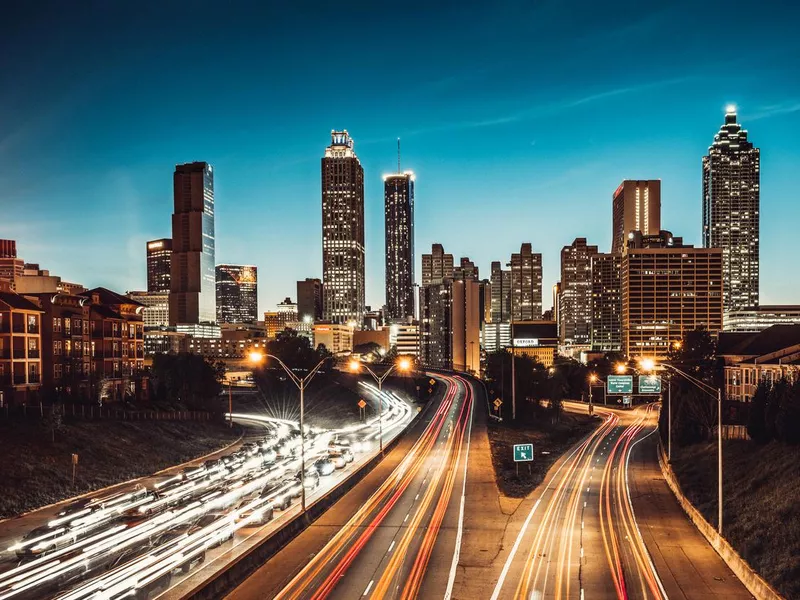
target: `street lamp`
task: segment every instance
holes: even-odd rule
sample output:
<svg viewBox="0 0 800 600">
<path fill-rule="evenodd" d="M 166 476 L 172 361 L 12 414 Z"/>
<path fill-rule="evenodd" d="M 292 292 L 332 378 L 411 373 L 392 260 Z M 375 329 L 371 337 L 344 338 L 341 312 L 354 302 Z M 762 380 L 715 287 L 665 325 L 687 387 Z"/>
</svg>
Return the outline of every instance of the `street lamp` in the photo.
<svg viewBox="0 0 800 600">
<path fill-rule="evenodd" d="M 602 386 L 604 393 L 604 405 L 607 405 L 607 389 L 606 382 L 601 380 L 595 373 L 591 373 L 589 377 L 589 402 L 590 408 L 589 410 L 590 414 L 593 414 L 593 406 L 592 389 L 597 386 L 593 384 L 595 384 L 599 381 L 599 385 Z"/>
<path fill-rule="evenodd" d="M 383 444 L 382 421 L 383 410 L 382 391 L 382 383 L 396 367 L 399 371 L 408 371 L 411 366 L 411 361 L 407 358 L 402 358 L 393 364 L 380 377 L 375 373 L 366 365 L 355 359 L 350 361 L 349 367 L 352 372 L 359 372 L 362 365 L 377 383 L 379 392 L 379 446 L 381 454 L 383 454 Z"/>
<path fill-rule="evenodd" d="M 723 478 L 722 471 L 723 467 L 722 444 L 722 407 L 721 388 L 716 388 L 704 382 L 674 366 L 666 363 L 661 363 L 662 366 L 682 376 L 696 387 L 709 396 L 716 397 L 717 401 L 718 411 L 717 427 L 718 433 L 718 527 L 718 533 L 722 534 L 723 518 Z M 641 362 L 649 361 L 651 369 L 655 367 L 654 362 L 650 359 L 645 359 Z M 668 398 L 671 404 L 671 390 Z"/>
<path fill-rule="evenodd" d="M 617 374 L 625 374 L 628 368 L 624 363 L 617 363 L 615 367 Z"/>
<path fill-rule="evenodd" d="M 229 409 L 228 413 L 229 417 L 229 427 L 233 427 L 232 416 L 232 379 L 229 379 L 228 383 L 229 391 Z M 248 357 L 249 361 L 254 365 L 259 364 L 263 360 L 263 356 L 260 352 L 249 352 Z"/>
<path fill-rule="evenodd" d="M 305 463 L 304 414 L 304 389 L 327 359 L 322 360 L 302 378 L 297 375 L 280 359 L 276 356 L 271 354 L 263 354 L 255 352 L 250 355 L 251 360 L 258 362 L 266 358 L 272 358 L 282 367 L 289 377 L 292 382 L 296 385 L 300 393 L 300 421 L 301 443 L 301 507 L 303 513 L 306 509 Z"/>
</svg>

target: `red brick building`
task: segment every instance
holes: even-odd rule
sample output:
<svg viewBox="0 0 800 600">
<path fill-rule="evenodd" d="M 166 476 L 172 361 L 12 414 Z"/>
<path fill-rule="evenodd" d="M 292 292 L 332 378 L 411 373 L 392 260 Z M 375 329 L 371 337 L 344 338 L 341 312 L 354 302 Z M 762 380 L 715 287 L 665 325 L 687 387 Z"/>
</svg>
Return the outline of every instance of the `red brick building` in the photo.
<svg viewBox="0 0 800 600">
<path fill-rule="evenodd" d="M 38 401 L 38 396 L 41 385 L 42 361 L 41 356 L 41 341 L 42 311 L 36 303 L 13 292 L 0 292 L 0 395 L 3 404 L 13 404 L 17 405 Z"/>
</svg>

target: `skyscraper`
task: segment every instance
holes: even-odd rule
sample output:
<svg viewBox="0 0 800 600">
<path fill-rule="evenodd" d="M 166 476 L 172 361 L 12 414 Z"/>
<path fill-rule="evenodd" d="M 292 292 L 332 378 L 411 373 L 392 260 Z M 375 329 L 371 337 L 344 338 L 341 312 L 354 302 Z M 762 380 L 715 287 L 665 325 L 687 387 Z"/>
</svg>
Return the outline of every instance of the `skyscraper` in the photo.
<svg viewBox="0 0 800 600">
<path fill-rule="evenodd" d="M 174 174 L 174 211 L 172 219 L 173 247 L 171 262 L 170 293 L 169 301 L 170 325 L 194 325 L 214 323 L 216 318 L 215 234 L 214 213 L 214 182 L 212 166 L 205 162 L 194 162 L 176 166 Z"/>
<path fill-rule="evenodd" d="M 511 269 L 511 317 L 513 321 L 528 320 L 537 320 L 542 318 L 542 254 L 532 252 L 532 245 L 528 243 L 522 243 L 520 253 L 512 254 L 510 265 Z"/>
<path fill-rule="evenodd" d="M 591 259 L 598 251 L 597 246 L 588 246 L 586 238 L 576 238 L 570 246 L 563 247 L 561 254 L 561 275 L 560 324 L 559 328 L 560 344 L 568 346 L 589 346 L 591 334 L 592 300 L 591 296 L 592 284 Z"/>
<path fill-rule="evenodd" d="M 0 280 L 4 280 L 13 291 L 15 280 L 23 275 L 24 271 L 24 261 L 17 257 L 16 240 L 4 240 L 0 239 Z"/>
<path fill-rule="evenodd" d="M 386 319 L 402 319 L 414 315 L 414 203 L 415 180 L 413 172 L 407 172 L 384 176 L 385 208 L 385 236 L 386 244 L 385 267 L 385 288 L 387 313 Z"/>
<path fill-rule="evenodd" d="M 320 279 L 312 278 L 307 278 L 303 281 L 297 281 L 297 300 L 298 318 L 303 321 L 307 320 L 314 321 L 321 320 L 323 313 L 323 287 Z"/>
<path fill-rule="evenodd" d="M 353 140 L 346 131 L 331 131 L 331 144 L 327 147 L 321 163 L 323 267 L 323 313 L 326 320 L 336 323 L 354 322 L 360 326 L 363 320 L 365 309 L 365 256 L 364 233 L 364 180 L 363 169 L 353 149 Z"/>
<path fill-rule="evenodd" d="M 479 269 L 474 262 L 469 259 L 469 257 L 461 257 L 458 266 L 454 266 L 453 278 L 456 280 L 473 280 L 477 281 L 479 278 Z"/>
<path fill-rule="evenodd" d="M 434 283 L 440 283 L 444 279 L 452 279 L 454 276 L 454 262 L 452 254 L 445 254 L 442 244 L 433 244 L 431 254 L 422 254 L 422 286 Z"/>
<path fill-rule="evenodd" d="M 599 253 L 592 256 L 591 272 L 592 280 L 592 299 L 591 346 L 593 350 L 606 352 L 613 351 L 620 352 L 622 343 L 621 338 L 622 300 L 621 275 L 622 255 L 618 253 Z"/>
<path fill-rule="evenodd" d="M 148 241 L 146 246 L 147 250 L 147 292 L 153 293 L 160 292 L 170 292 L 172 241 L 170 238 L 156 240 Z"/>
<path fill-rule="evenodd" d="M 749 141 L 747 133 L 737 122 L 735 107 L 727 107 L 724 122 L 703 160 L 703 245 L 707 248 L 721 248 L 723 258 L 723 305 L 726 312 L 756 307 L 759 303 L 760 150 Z"/>
<path fill-rule="evenodd" d="M 257 299 L 257 266 L 245 265 L 222 264 L 216 266 L 216 287 L 217 321 L 221 323 L 253 323 L 258 320 Z"/>
<path fill-rule="evenodd" d="M 657 235 L 660 229 L 661 187 L 661 180 L 624 180 L 614 192 L 613 199 L 612 252 L 619 253 L 624 253 L 626 246 L 628 234 L 632 231 L 640 231 L 645 235 Z"/>
<path fill-rule="evenodd" d="M 511 285 L 511 270 L 503 270 L 500 261 L 492 261 L 491 266 L 491 323 L 500 323 L 509 322 L 511 309 L 510 301 L 511 295 L 510 291 Z"/>
</svg>

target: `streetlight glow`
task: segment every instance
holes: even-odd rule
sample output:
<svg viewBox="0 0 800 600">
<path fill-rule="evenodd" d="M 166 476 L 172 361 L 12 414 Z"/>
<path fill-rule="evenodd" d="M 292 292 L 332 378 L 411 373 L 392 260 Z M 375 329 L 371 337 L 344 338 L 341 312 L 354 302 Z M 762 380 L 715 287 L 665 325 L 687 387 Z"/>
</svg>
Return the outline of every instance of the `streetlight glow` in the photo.
<svg viewBox="0 0 800 600">
<path fill-rule="evenodd" d="M 407 358 L 403 358 L 398 361 L 398 369 L 402 371 L 406 371 L 410 369 L 411 367 L 411 361 Z"/>
<path fill-rule="evenodd" d="M 248 357 L 251 362 L 255 363 L 259 363 L 264 359 L 264 355 L 263 354 L 259 352 L 254 351 L 249 353 Z"/>
<path fill-rule="evenodd" d="M 644 358 L 639 361 L 640 366 L 643 371 L 648 372 L 652 371 L 655 367 L 655 363 L 653 359 L 649 358 Z"/>
<path fill-rule="evenodd" d="M 626 372 L 627 368 L 623 363 L 618 363 L 616 366 L 616 372 L 619 374 L 623 374 Z"/>
<path fill-rule="evenodd" d="M 593 373 L 591 373 L 589 379 L 591 383 L 595 383 L 598 379 L 597 375 Z"/>
<path fill-rule="evenodd" d="M 360 369 L 361 365 L 359 361 L 355 360 L 351 360 L 349 363 L 349 367 L 350 371 L 354 372 L 358 372 Z"/>
</svg>

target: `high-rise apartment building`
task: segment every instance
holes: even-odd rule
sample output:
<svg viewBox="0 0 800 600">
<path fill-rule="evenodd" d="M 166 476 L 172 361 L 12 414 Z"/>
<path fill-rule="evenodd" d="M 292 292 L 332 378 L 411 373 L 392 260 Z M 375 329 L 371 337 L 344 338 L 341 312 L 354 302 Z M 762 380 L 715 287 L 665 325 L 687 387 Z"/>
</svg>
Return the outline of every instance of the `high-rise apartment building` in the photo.
<svg viewBox="0 0 800 600">
<path fill-rule="evenodd" d="M 718 248 L 722 250 L 723 262 L 723 304 L 725 312 L 757 307 L 759 302 L 760 151 L 749 141 L 747 132 L 737 122 L 735 107 L 728 107 L 724 122 L 703 160 L 703 246 L 707 248 Z"/>
<path fill-rule="evenodd" d="M 321 279 L 311 278 L 306 278 L 305 280 L 297 282 L 297 309 L 299 321 L 316 321 L 322 319 L 323 313 L 323 287 Z"/>
<path fill-rule="evenodd" d="M 532 252 L 532 245 L 528 243 L 522 243 L 520 252 L 512 254 L 510 265 L 511 269 L 511 317 L 514 321 L 542 319 L 542 254 Z"/>
<path fill-rule="evenodd" d="M 479 280 L 479 269 L 474 262 L 469 259 L 469 257 L 461 257 L 458 266 L 454 266 L 453 273 L 453 278 L 456 280 L 472 280 L 476 281 Z"/>
<path fill-rule="evenodd" d="M 502 265 L 500 261 L 492 261 L 491 266 L 491 323 L 509 322 L 510 318 L 511 306 L 510 302 L 511 294 L 511 271 L 502 269 Z"/>
<path fill-rule="evenodd" d="M 591 337 L 592 299 L 592 275 L 591 266 L 592 257 L 598 253 L 597 246 L 589 246 L 585 238 L 576 238 L 570 246 L 563 247 L 561 254 L 561 293 L 559 317 L 560 321 L 559 328 L 560 343 L 564 346 L 588 346 Z"/>
<path fill-rule="evenodd" d="M 452 279 L 454 276 L 454 262 L 452 254 L 445 254 L 442 244 L 433 244 L 431 254 L 422 254 L 422 286 L 440 282 L 445 279 Z"/>
<path fill-rule="evenodd" d="M 591 274 L 592 278 L 591 297 L 592 314 L 591 327 L 591 347 L 593 351 L 612 352 L 620 352 L 622 345 L 622 296 L 621 279 L 622 257 L 619 253 L 599 253 L 592 256 L 591 263 Z"/>
<path fill-rule="evenodd" d="M 258 320 L 257 299 L 257 267 L 252 265 L 243 265 L 224 264 L 216 266 L 216 288 L 217 322 L 222 323 L 253 323 Z"/>
<path fill-rule="evenodd" d="M 637 231 L 629 239 L 626 253 L 622 256 L 622 351 L 631 358 L 647 357 L 659 360 L 666 358 L 671 344 L 682 339 L 687 332 L 703 325 L 715 337 L 722 328 L 723 321 L 722 300 L 722 253 L 721 249 L 696 248 L 682 243 L 682 239 L 673 237 L 670 232 L 664 231 L 654 236 L 644 236 Z"/>
<path fill-rule="evenodd" d="M 480 284 L 472 280 L 454 281 L 448 278 L 439 283 L 425 285 L 420 288 L 420 359 L 424 365 L 436 368 L 478 372 L 480 367 Z"/>
<path fill-rule="evenodd" d="M 360 327 L 363 320 L 365 309 L 365 254 L 364 231 L 364 176 L 361 164 L 354 151 L 353 140 L 346 131 L 331 131 L 331 143 L 326 149 L 321 162 L 323 269 L 324 295 L 323 308 L 324 318 L 334 323 L 354 323 Z"/>
<path fill-rule="evenodd" d="M 215 234 L 214 213 L 214 180 L 212 166 L 205 162 L 194 162 L 176 166 L 174 174 L 174 211 L 172 219 L 172 245 L 169 308 L 171 325 L 191 326 L 214 323 L 216 319 Z M 196 328 L 201 335 L 204 328 Z"/>
<path fill-rule="evenodd" d="M 386 318 L 391 320 L 408 318 L 414 315 L 414 206 L 415 179 L 413 172 L 407 172 L 384 176 L 385 214 L 385 242 L 386 246 L 385 269 Z"/>
<path fill-rule="evenodd" d="M 660 229 L 661 199 L 661 180 L 624 180 L 613 194 L 612 253 L 623 253 L 626 248 L 628 234 L 632 231 L 640 231 L 644 235 L 657 235 Z"/>
</svg>

